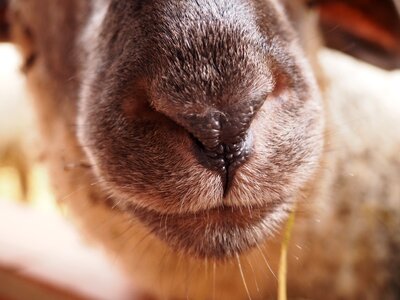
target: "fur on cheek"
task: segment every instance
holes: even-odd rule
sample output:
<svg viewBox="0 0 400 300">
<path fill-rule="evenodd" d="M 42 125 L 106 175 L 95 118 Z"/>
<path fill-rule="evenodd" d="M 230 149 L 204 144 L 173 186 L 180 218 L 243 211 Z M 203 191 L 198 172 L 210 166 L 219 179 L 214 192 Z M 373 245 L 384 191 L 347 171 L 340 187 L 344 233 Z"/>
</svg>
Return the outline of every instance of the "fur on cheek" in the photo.
<svg viewBox="0 0 400 300">
<path fill-rule="evenodd" d="M 176 212 L 185 213 L 194 212 L 220 206 L 222 197 L 222 185 L 217 175 L 199 165 L 191 154 L 190 145 L 185 138 L 180 142 L 170 133 L 160 130 L 149 134 L 148 138 L 141 141 L 133 139 L 126 142 L 116 136 L 109 138 L 114 141 L 111 147 L 107 141 L 106 148 L 96 147 L 87 147 L 86 151 L 89 155 L 99 180 L 103 182 L 102 186 L 121 208 L 136 206 L 152 209 L 164 213 Z M 103 139 L 99 140 L 91 135 L 89 145 L 95 145 L 104 142 Z M 161 147 L 156 146 L 161 142 L 165 146 Z M 202 184 L 193 185 L 192 182 L 198 182 Z"/>
<path fill-rule="evenodd" d="M 290 111 L 285 111 L 277 98 L 264 105 L 253 125 L 251 130 L 258 133 L 254 137 L 254 154 L 250 159 L 237 173 L 234 189 L 225 202 L 231 205 L 235 206 L 242 205 L 248 206 L 255 205 L 266 205 L 270 202 L 278 201 L 291 203 L 298 192 L 315 174 L 320 167 L 324 146 L 324 123 L 321 115 L 322 105 L 317 95 L 315 99 L 310 99 L 294 114 Z M 299 101 L 290 97 L 294 95 L 287 94 L 282 96 L 287 101 Z"/>
</svg>

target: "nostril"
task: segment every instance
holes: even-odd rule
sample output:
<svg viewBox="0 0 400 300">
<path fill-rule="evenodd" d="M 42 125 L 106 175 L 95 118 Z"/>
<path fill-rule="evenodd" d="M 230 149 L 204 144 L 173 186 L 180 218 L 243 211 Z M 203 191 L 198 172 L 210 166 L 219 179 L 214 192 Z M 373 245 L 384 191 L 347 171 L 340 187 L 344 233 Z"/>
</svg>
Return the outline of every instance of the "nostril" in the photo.
<svg viewBox="0 0 400 300">
<path fill-rule="evenodd" d="M 190 135 L 195 145 L 195 152 L 196 156 L 201 164 L 206 167 L 213 170 L 220 171 L 225 168 L 224 151 L 224 146 L 217 142 L 215 146 L 211 147 L 202 142 L 198 139 L 192 135 Z"/>
<path fill-rule="evenodd" d="M 205 167 L 216 172 L 220 175 L 224 189 L 224 195 L 227 195 L 231 187 L 236 171 L 241 165 L 247 161 L 251 153 L 252 141 L 251 135 L 249 133 L 245 138 L 239 139 L 237 142 L 229 144 L 218 143 L 213 147 L 208 147 L 198 139 L 192 135 L 191 136 L 194 142 L 195 154 L 199 162 Z"/>
</svg>

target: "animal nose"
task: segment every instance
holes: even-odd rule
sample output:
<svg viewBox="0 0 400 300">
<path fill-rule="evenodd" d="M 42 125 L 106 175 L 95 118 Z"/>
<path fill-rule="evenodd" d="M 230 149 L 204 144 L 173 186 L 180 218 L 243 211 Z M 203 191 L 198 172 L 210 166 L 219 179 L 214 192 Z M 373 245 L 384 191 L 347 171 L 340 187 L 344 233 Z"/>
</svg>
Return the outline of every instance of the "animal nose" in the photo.
<svg viewBox="0 0 400 300">
<path fill-rule="evenodd" d="M 195 137 L 196 149 L 196 155 L 200 163 L 207 168 L 217 172 L 220 175 L 224 189 L 224 196 L 228 193 L 231 187 L 237 169 L 247 161 L 251 153 L 251 145 L 252 147 L 251 137 L 245 137 L 233 143 L 221 143 L 212 148 L 208 148 L 197 139 Z"/>
<path fill-rule="evenodd" d="M 216 172 L 220 175 L 224 189 L 224 195 L 227 195 L 231 187 L 235 175 L 238 168 L 245 163 L 250 156 L 252 145 L 252 136 L 248 129 L 250 124 L 244 120 L 230 120 L 218 121 L 211 117 L 207 122 L 199 122 L 197 127 L 192 127 L 191 133 L 195 146 L 195 153 L 198 160 L 203 166 Z"/>
</svg>

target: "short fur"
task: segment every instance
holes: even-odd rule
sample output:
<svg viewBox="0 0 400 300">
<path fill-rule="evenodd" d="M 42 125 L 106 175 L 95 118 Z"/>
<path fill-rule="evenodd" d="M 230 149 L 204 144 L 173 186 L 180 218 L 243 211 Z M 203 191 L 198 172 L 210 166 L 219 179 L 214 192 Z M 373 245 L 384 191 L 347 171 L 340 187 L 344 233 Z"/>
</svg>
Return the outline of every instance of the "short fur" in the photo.
<svg viewBox="0 0 400 300">
<path fill-rule="evenodd" d="M 82 227 L 93 239 L 101 241 L 111 253 L 115 254 L 140 288 L 157 297 L 176 299 L 243 299 L 250 297 L 257 299 L 275 298 L 276 280 L 268 271 L 277 269 L 282 224 L 297 202 L 300 216 L 295 231 L 296 244 L 306 246 L 297 260 L 292 255 L 288 277 L 290 296 L 295 297 L 361 299 L 395 299 L 399 294 L 396 268 L 390 269 L 388 265 L 399 244 L 394 231 L 385 231 L 386 254 L 368 248 L 375 239 L 364 233 L 376 231 L 375 220 L 352 240 L 341 231 L 352 220 L 337 214 L 343 209 L 359 215 L 357 206 L 347 204 L 366 201 L 361 186 L 341 171 L 342 166 L 358 164 L 352 151 L 334 152 L 329 145 L 346 145 L 355 135 L 333 137 L 336 113 L 347 112 L 347 104 L 339 102 L 331 106 L 321 100 L 314 77 L 302 48 L 315 60 L 308 34 L 314 32 L 315 27 L 296 35 L 290 20 L 300 32 L 306 16 L 292 8 L 293 2 L 284 7 L 281 2 L 272 0 L 124 1 L 65 1 L 43 0 L 39 7 L 34 0 L 15 0 L 11 4 L 12 35 L 15 43 L 20 46 L 26 62 L 25 69 L 29 84 L 36 95 L 35 101 L 47 150 L 47 158 L 59 200 L 67 205 Z M 229 193 L 225 196 L 220 176 L 201 164 L 193 151 L 196 146 L 191 135 L 202 140 L 201 121 L 216 113 L 225 116 L 227 123 L 235 124 L 244 118 L 246 134 L 253 136 L 250 158 L 237 170 Z M 393 146 L 381 153 L 393 161 L 391 177 L 400 178 L 398 161 L 393 154 Z M 380 185 L 373 190 L 379 197 L 399 199 L 399 194 L 384 196 L 384 188 Z M 334 196 L 342 198 L 330 207 L 332 194 L 339 184 L 343 187 Z M 353 249 L 364 249 L 359 261 L 353 261 Z M 389 209 L 386 216 L 396 224 L 396 215 Z M 329 209 L 321 216 L 320 202 L 325 203 Z M 331 254 L 337 248 L 350 256 Z M 342 273 L 358 280 L 343 281 Z M 223 129 L 217 128 L 219 139 L 223 140 Z M 369 154 L 370 144 L 365 141 L 365 151 Z M 369 270 L 374 270 L 376 277 L 368 277 Z M 316 214 L 322 223 L 314 224 Z M 320 243 L 328 244 L 326 253 Z M 357 273 L 345 272 L 345 266 Z M 351 192 L 347 187 L 357 187 Z"/>
</svg>

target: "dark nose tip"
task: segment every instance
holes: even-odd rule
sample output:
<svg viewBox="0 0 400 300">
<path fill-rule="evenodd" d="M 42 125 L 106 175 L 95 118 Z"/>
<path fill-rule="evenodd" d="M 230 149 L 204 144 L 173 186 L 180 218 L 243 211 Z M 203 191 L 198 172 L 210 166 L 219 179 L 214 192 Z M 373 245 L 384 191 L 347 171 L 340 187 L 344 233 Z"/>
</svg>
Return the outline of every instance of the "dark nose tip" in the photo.
<svg viewBox="0 0 400 300">
<path fill-rule="evenodd" d="M 224 187 L 224 196 L 226 196 L 232 186 L 233 181 L 239 167 L 244 164 L 251 154 L 252 144 L 252 136 L 250 127 L 256 110 L 249 106 L 235 108 L 227 107 L 225 112 L 214 111 L 210 113 L 201 115 L 191 114 L 185 115 L 180 122 L 193 138 L 195 147 L 195 153 L 200 163 L 205 167 L 219 173 Z"/>
<path fill-rule="evenodd" d="M 250 157 L 252 142 L 251 136 L 249 133 L 246 137 L 238 138 L 230 143 L 215 143 L 215 147 L 208 147 L 201 143 L 198 139 L 194 138 L 196 147 L 196 155 L 200 163 L 207 168 L 217 172 L 220 175 L 224 189 L 224 196 L 226 196 L 230 189 L 237 169 Z"/>
</svg>

